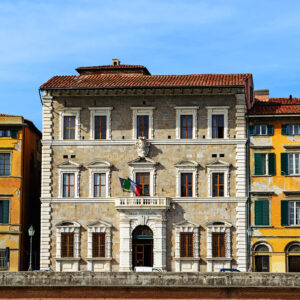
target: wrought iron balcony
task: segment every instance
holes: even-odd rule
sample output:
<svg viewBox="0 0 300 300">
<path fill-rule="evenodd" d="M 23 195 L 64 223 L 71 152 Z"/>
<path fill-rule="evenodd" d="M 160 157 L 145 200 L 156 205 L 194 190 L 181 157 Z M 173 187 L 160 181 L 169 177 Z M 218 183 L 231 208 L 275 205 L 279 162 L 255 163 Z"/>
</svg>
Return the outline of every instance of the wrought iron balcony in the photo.
<svg viewBox="0 0 300 300">
<path fill-rule="evenodd" d="M 170 205 L 170 198 L 164 197 L 123 197 L 121 198 L 117 198 L 115 203 L 116 207 L 116 209 L 146 209 L 144 210 L 151 209 L 156 209 L 165 210 L 169 209 Z"/>
</svg>

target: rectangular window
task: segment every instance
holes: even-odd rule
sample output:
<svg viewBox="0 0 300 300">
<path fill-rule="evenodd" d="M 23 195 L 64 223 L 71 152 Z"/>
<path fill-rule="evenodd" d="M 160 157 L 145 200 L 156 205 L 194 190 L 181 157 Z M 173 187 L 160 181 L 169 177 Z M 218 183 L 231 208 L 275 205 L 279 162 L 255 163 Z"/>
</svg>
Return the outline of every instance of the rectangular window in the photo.
<svg viewBox="0 0 300 300">
<path fill-rule="evenodd" d="M 192 197 L 193 195 L 193 174 L 191 173 L 181 173 L 181 197 Z"/>
<path fill-rule="evenodd" d="M 273 135 L 273 130 L 274 132 L 273 125 L 263 124 L 258 124 L 256 125 L 250 125 L 249 128 L 249 134 L 252 136 L 269 135 Z"/>
<path fill-rule="evenodd" d="M 213 173 L 212 176 L 212 196 L 215 197 L 224 197 L 224 173 Z"/>
<path fill-rule="evenodd" d="M 0 270 L 7 270 L 9 269 L 10 253 L 10 249 L 7 247 L 8 248 L 0 249 Z"/>
<path fill-rule="evenodd" d="M 11 131 L 9 130 L 4 129 L 0 129 L 0 137 L 10 137 L 11 135 Z"/>
<path fill-rule="evenodd" d="M 106 132 L 107 128 L 106 125 L 107 123 L 106 116 L 96 116 L 95 119 L 95 134 L 94 138 L 97 139 L 106 139 Z"/>
<path fill-rule="evenodd" d="M 92 236 L 92 253 L 93 257 L 105 257 L 105 233 L 93 233 Z"/>
<path fill-rule="evenodd" d="M 180 233 L 180 256 L 183 257 L 193 257 L 193 233 L 191 232 L 186 233 L 186 232 L 184 233 Z"/>
<path fill-rule="evenodd" d="M 212 233 L 212 253 L 213 257 L 225 257 L 225 233 Z"/>
<path fill-rule="evenodd" d="M 136 173 L 136 183 L 142 187 L 142 190 L 141 195 L 144 196 L 150 196 L 150 173 Z"/>
<path fill-rule="evenodd" d="M 141 116 L 137 116 L 137 138 L 142 137 L 146 137 L 148 140 L 149 136 L 149 116 L 147 115 L 139 115 Z"/>
<path fill-rule="evenodd" d="M 289 201 L 288 212 L 289 210 L 288 214 L 289 218 L 288 217 L 289 223 L 289 225 L 299 225 L 300 223 L 300 201 Z"/>
<path fill-rule="evenodd" d="M 212 115 L 212 138 L 224 138 L 224 115 Z"/>
<path fill-rule="evenodd" d="M 298 153 L 289 153 L 287 154 L 288 160 L 288 175 L 299 175 L 300 173 L 300 154 Z"/>
<path fill-rule="evenodd" d="M 3 224 L 8 224 L 9 222 L 9 200 L 0 200 L 0 223 Z"/>
<path fill-rule="evenodd" d="M 300 124 L 286 124 L 282 125 L 282 134 L 285 135 L 300 135 Z"/>
<path fill-rule="evenodd" d="M 0 153 L 0 176 L 6 176 L 10 175 L 10 153 Z"/>
<path fill-rule="evenodd" d="M 64 139 L 75 139 L 75 116 L 64 116 L 64 126 L 63 130 L 64 132 L 63 137 L 64 135 Z"/>
<path fill-rule="evenodd" d="M 67 233 L 61 233 L 61 257 L 74 257 L 74 233 L 70 233 L 71 232 Z"/>
<path fill-rule="evenodd" d="M 254 202 L 255 210 L 255 225 L 260 226 L 268 226 L 269 224 L 269 201 L 267 200 L 258 200 Z"/>
<path fill-rule="evenodd" d="M 187 139 L 192 138 L 193 124 L 193 116 L 191 115 L 181 115 L 180 118 L 180 138 L 185 139 Z"/>
<path fill-rule="evenodd" d="M 74 197 L 75 185 L 75 177 L 74 173 L 64 173 L 63 176 L 63 197 Z"/>
<path fill-rule="evenodd" d="M 94 176 L 94 197 L 105 197 L 106 183 L 106 174 L 104 173 L 95 173 Z"/>
<path fill-rule="evenodd" d="M 254 175 L 275 175 L 275 154 L 273 153 L 255 153 L 254 156 Z"/>
</svg>

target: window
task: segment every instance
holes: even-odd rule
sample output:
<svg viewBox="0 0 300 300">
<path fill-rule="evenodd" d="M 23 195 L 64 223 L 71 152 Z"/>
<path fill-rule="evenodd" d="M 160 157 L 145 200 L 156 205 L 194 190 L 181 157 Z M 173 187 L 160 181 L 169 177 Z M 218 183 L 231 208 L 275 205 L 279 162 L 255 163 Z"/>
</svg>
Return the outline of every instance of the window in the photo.
<svg viewBox="0 0 300 300">
<path fill-rule="evenodd" d="M 224 197 L 224 173 L 213 173 L 212 176 L 212 186 L 213 184 L 212 191 L 213 191 L 212 196 L 215 197 Z"/>
<path fill-rule="evenodd" d="M 300 135 L 300 124 L 284 124 L 281 129 L 282 129 L 281 131 L 282 135 Z"/>
<path fill-rule="evenodd" d="M 193 116 L 191 115 L 181 115 L 180 118 L 180 138 L 185 139 L 183 138 L 189 139 L 187 138 L 192 138 L 193 126 Z"/>
<path fill-rule="evenodd" d="M 136 183 L 142 187 L 142 191 L 141 195 L 144 196 L 150 196 L 150 173 L 146 172 L 148 173 L 136 173 Z"/>
<path fill-rule="evenodd" d="M 266 254 L 269 252 L 269 248 L 265 245 L 263 244 L 259 244 L 259 245 L 255 247 L 254 258 L 254 265 L 255 263 L 254 270 L 256 272 L 268 272 L 270 271 L 269 264 L 269 255 L 263 255 L 261 255 L 265 253 Z"/>
<path fill-rule="evenodd" d="M 249 135 L 253 136 L 260 135 L 273 135 L 273 125 L 263 124 L 258 124 L 256 125 L 250 125 L 249 128 Z"/>
<path fill-rule="evenodd" d="M 147 115 L 141 115 L 137 116 L 137 137 L 135 138 L 144 137 L 149 138 L 149 116 Z"/>
<path fill-rule="evenodd" d="M 212 138 L 224 138 L 224 115 L 212 115 Z"/>
<path fill-rule="evenodd" d="M 180 257 L 193 257 L 193 232 L 181 232 L 180 235 Z"/>
<path fill-rule="evenodd" d="M 106 174 L 104 173 L 94 173 L 94 197 L 105 197 L 106 195 Z"/>
<path fill-rule="evenodd" d="M 275 153 L 255 153 L 254 156 L 254 175 L 275 175 Z"/>
<path fill-rule="evenodd" d="M 63 176 L 63 197 L 74 197 L 75 183 L 75 177 L 74 173 L 64 173 Z"/>
<path fill-rule="evenodd" d="M 191 173 L 181 173 L 181 197 L 192 197 L 193 195 L 193 174 Z"/>
<path fill-rule="evenodd" d="M 0 270 L 7 270 L 9 269 L 10 255 L 10 250 L 8 247 L 4 249 L 0 249 Z"/>
<path fill-rule="evenodd" d="M 288 206 L 288 219 L 289 225 L 299 225 L 300 223 L 300 201 L 288 201 L 289 205 Z"/>
<path fill-rule="evenodd" d="M 0 137 L 10 137 L 11 135 L 11 131 L 9 130 L 4 129 L 0 129 Z"/>
<path fill-rule="evenodd" d="M 61 257 L 74 257 L 74 233 L 72 232 L 69 232 L 65 233 L 61 233 Z"/>
<path fill-rule="evenodd" d="M 258 226 L 268 226 L 269 224 L 269 201 L 267 200 L 257 200 L 254 202 L 255 210 L 255 225 Z"/>
<path fill-rule="evenodd" d="M 95 134 L 94 138 L 97 139 L 106 139 L 107 124 L 107 120 L 106 116 L 95 116 L 95 121 L 94 119 L 95 125 Z"/>
<path fill-rule="evenodd" d="M 6 176 L 10 175 L 10 153 L 0 153 L 0 175 L 5 176 Z"/>
<path fill-rule="evenodd" d="M 288 156 L 288 174 L 291 175 L 299 175 L 300 173 L 300 154 L 298 153 L 289 153 Z"/>
<path fill-rule="evenodd" d="M 219 233 L 213 232 L 212 235 L 212 256 L 215 257 L 225 257 L 225 233 Z"/>
<path fill-rule="evenodd" d="M 63 139 L 68 139 L 66 140 L 75 139 L 75 116 L 64 116 L 64 120 L 63 135 Z"/>
<path fill-rule="evenodd" d="M 9 222 L 9 200 L 0 200 L 0 223 L 3 224 L 8 224 Z"/>
<path fill-rule="evenodd" d="M 93 233 L 92 234 L 92 253 L 93 257 L 105 257 L 105 233 L 103 232 L 95 232 Z"/>
</svg>

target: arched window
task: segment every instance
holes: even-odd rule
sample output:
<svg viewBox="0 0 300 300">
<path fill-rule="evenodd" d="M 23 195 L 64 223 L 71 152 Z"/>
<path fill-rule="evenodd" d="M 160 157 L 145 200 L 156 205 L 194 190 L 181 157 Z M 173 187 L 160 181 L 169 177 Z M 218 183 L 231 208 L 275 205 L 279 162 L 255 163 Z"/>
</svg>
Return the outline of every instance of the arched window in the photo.
<svg viewBox="0 0 300 300">
<path fill-rule="evenodd" d="M 260 244 L 256 244 L 253 248 L 254 250 L 253 254 L 254 270 L 256 272 L 269 272 L 270 270 L 270 254 L 269 256 L 270 249 L 269 245 L 262 243 L 258 243 Z"/>
<path fill-rule="evenodd" d="M 291 242 L 293 243 L 288 244 L 286 248 L 286 254 L 287 264 L 286 262 L 288 272 L 300 272 L 300 243 L 296 242 Z"/>
</svg>

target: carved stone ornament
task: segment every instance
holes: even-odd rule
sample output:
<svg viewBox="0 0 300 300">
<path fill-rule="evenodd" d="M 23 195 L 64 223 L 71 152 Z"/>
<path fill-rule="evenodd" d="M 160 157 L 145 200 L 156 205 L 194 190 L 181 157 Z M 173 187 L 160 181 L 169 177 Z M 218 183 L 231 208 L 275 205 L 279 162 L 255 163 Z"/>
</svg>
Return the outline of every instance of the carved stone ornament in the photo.
<svg viewBox="0 0 300 300">
<path fill-rule="evenodd" d="M 146 137 L 139 137 L 136 143 L 136 147 L 138 156 L 141 158 L 145 158 L 147 155 L 149 151 L 149 144 L 147 142 Z"/>
</svg>

